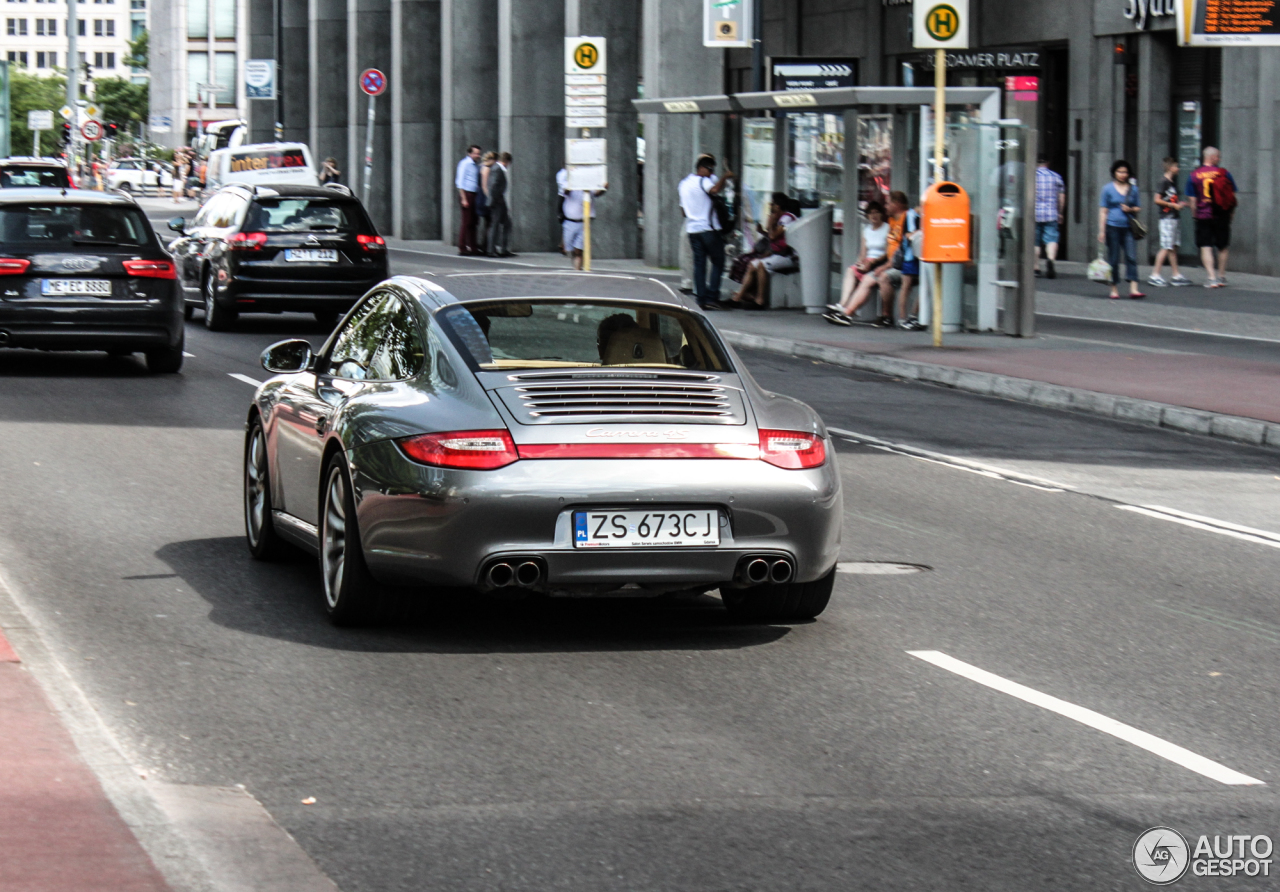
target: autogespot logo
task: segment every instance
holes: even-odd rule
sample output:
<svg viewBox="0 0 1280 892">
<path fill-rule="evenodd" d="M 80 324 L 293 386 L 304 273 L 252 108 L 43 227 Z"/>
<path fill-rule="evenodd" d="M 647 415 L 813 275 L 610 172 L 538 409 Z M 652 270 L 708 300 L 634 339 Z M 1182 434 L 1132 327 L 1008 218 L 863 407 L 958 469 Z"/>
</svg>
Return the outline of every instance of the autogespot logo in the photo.
<svg viewBox="0 0 1280 892">
<path fill-rule="evenodd" d="M 1144 832 L 1135 842 L 1133 850 L 1133 863 L 1139 874 L 1144 880 L 1156 885 L 1166 885 L 1177 881 L 1186 873 L 1190 859 L 1190 851 L 1187 841 L 1178 831 L 1165 827 L 1155 827 Z"/>
</svg>

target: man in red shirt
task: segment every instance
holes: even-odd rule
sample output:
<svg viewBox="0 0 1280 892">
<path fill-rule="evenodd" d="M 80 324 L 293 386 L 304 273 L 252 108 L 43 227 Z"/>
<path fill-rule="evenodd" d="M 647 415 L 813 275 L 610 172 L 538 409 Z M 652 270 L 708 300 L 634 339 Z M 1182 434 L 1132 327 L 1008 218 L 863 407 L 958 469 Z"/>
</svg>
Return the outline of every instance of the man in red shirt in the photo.
<svg viewBox="0 0 1280 892">
<path fill-rule="evenodd" d="M 1234 179 L 1226 169 L 1219 166 L 1220 152 L 1216 147 L 1206 147 L 1203 152 L 1203 163 L 1187 179 L 1186 190 L 1195 220 L 1195 241 L 1208 276 L 1205 288 L 1226 287 L 1225 271 L 1229 252 L 1231 223 L 1236 204 Z M 1217 253 L 1216 266 L 1214 259 L 1215 249 Z"/>
</svg>

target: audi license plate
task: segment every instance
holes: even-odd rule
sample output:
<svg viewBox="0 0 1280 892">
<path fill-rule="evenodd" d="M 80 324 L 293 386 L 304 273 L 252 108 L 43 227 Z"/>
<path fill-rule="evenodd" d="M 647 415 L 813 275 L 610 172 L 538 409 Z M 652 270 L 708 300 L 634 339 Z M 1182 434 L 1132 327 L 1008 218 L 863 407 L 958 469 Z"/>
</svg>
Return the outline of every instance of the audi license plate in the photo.
<svg viewBox="0 0 1280 892">
<path fill-rule="evenodd" d="M 289 262 L 311 262 L 334 263 L 339 259 L 336 249 L 285 249 L 285 259 Z"/>
<path fill-rule="evenodd" d="M 720 544 L 720 513 L 715 509 L 682 510 L 681 509 L 642 511 L 582 511 L 574 513 L 574 544 L 576 548 L 598 548 L 619 547 L 624 548 L 709 546 L 714 547 Z"/>
<path fill-rule="evenodd" d="M 84 295 L 109 297 L 112 293 L 112 284 L 110 280 L 62 279 L 43 279 L 41 283 L 41 294 L 46 295 Z"/>
</svg>

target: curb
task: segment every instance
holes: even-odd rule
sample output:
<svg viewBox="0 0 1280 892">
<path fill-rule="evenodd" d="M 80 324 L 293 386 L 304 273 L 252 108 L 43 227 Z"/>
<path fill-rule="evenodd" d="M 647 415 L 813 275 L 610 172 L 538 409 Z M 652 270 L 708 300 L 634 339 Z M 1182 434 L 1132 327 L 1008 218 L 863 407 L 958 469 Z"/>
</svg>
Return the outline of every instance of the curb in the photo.
<svg viewBox="0 0 1280 892">
<path fill-rule="evenodd" d="M 814 343 L 721 329 L 722 335 L 731 345 L 827 362 L 834 365 L 944 386 L 980 395 L 993 396 L 1047 408 L 1069 410 L 1150 426 L 1210 436 L 1244 444 L 1280 449 L 1280 424 L 1254 419 L 1171 405 L 1148 400 L 1103 393 L 992 373 L 903 359 Z"/>
</svg>

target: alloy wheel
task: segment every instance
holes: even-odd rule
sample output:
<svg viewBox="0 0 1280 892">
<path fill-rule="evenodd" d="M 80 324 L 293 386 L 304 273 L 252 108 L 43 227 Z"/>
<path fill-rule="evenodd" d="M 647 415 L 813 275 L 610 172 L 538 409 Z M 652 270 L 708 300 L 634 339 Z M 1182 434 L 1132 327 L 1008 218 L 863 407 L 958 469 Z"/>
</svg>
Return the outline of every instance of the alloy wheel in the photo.
<svg viewBox="0 0 1280 892">
<path fill-rule="evenodd" d="M 261 426 L 255 426 L 250 441 L 246 463 L 245 496 L 245 504 L 247 527 L 252 545 L 256 546 L 261 538 L 264 524 L 267 500 L 267 474 L 265 441 Z"/>
<path fill-rule="evenodd" d="M 341 593 L 345 568 L 347 544 L 346 537 L 346 490 L 344 477 L 340 468 L 333 467 L 327 484 L 323 517 L 322 562 L 326 599 L 330 609 L 336 609 Z"/>
</svg>

